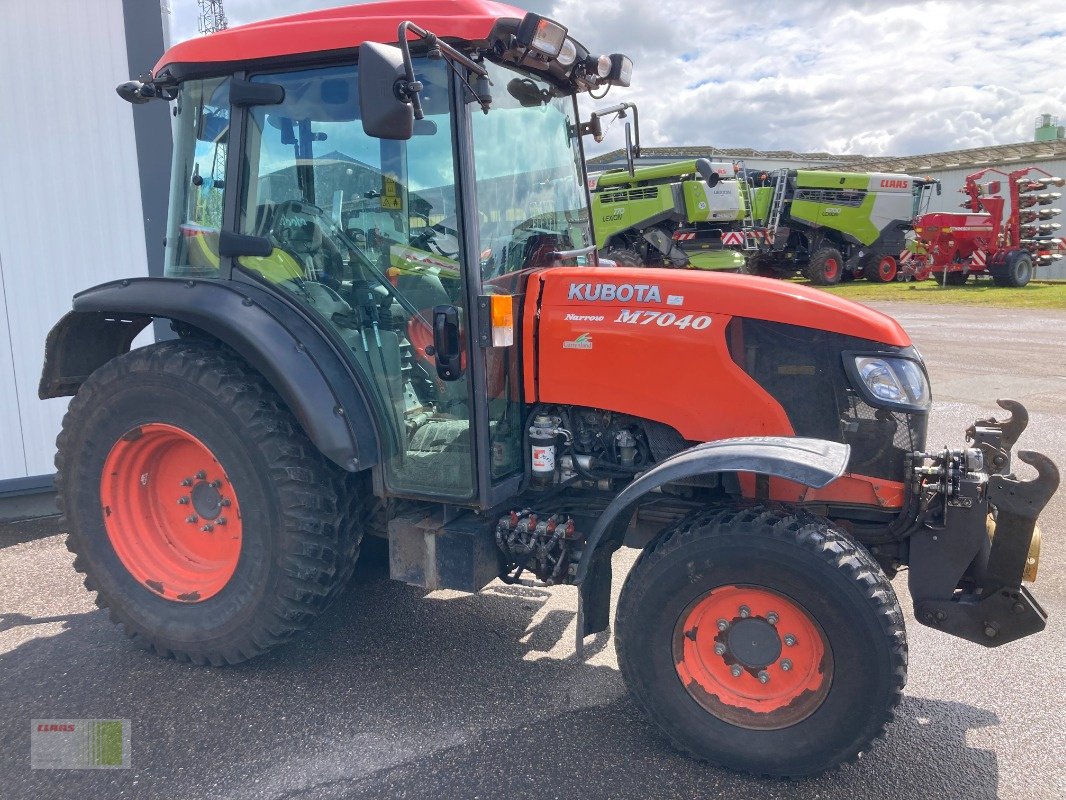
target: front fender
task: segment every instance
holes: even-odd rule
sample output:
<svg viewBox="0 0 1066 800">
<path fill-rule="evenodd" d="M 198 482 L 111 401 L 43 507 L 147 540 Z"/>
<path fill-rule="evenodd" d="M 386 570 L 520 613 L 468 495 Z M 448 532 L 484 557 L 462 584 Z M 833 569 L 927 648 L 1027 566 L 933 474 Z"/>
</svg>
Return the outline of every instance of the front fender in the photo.
<svg viewBox="0 0 1066 800">
<path fill-rule="evenodd" d="M 663 461 L 631 483 L 614 498 L 601 515 L 589 536 L 574 580 L 580 585 L 586 575 L 596 550 L 604 536 L 617 520 L 628 522 L 628 516 L 622 514 L 645 494 L 668 483 L 693 476 L 726 472 L 748 472 L 778 477 L 815 488 L 822 488 L 843 474 L 851 451 L 848 445 L 817 439 L 793 437 L 744 437 L 701 444 L 680 452 Z"/>
<path fill-rule="evenodd" d="M 728 472 L 747 472 L 778 477 L 816 488 L 824 487 L 844 473 L 850 454 L 850 446 L 824 440 L 793 437 L 749 437 L 722 440 L 698 445 L 671 456 L 631 483 L 615 497 L 600 516 L 586 542 L 574 579 L 579 588 L 579 605 L 577 640 L 580 649 L 584 636 L 607 629 L 609 622 L 611 568 L 609 556 L 615 548 L 609 545 L 619 540 L 628 525 L 633 507 L 638 500 L 649 492 L 671 482 L 699 475 Z"/>
<path fill-rule="evenodd" d="M 60 320 L 48 336 L 39 395 L 43 398 L 73 395 L 92 372 L 107 361 L 128 351 L 133 338 L 154 318 L 164 318 L 196 328 L 232 348 L 274 387 L 317 448 L 327 457 L 345 469 L 355 471 L 376 465 L 379 458 L 379 426 L 369 394 L 337 349 L 306 316 L 274 294 L 251 284 L 212 280 L 188 280 L 165 278 L 135 278 L 99 285 L 74 296 L 73 311 Z"/>
</svg>

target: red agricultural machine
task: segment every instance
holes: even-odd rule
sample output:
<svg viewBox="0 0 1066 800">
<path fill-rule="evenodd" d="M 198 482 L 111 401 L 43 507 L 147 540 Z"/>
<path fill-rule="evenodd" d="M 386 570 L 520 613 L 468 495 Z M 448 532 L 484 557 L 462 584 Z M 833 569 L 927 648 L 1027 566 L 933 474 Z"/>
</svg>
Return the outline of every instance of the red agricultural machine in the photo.
<svg viewBox="0 0 1066 800">
<path fill-rule="evenodd" d="M 1047 266 L 1062 258 L 1063 240 L 1055 233 L 1061 226 L 1052 220 L 1062 212 L 1049 206 L 1062 195 L 1048 190 L 1052 186 L 1062 187 L 1065 179 L 1052 176 L 1038 167 L 1026 167 L 1007 174 L 991 167 L 967 176 L 962 192 L 968 197 L 961 205 L 968 213 L 931 213 L 918 216 L 914 225 L 919 256 L 911 258 L 910 268 L 917 280 L 932 276 L 943 285 L 963 285 L 971 275 L 989 275 L 998 286 L 1023 287 L 1030 281 L 1035 266 Z M 992 172 L 1006 180 L 997 179 L 979 182 Z"/>
<path fill-rule="evenodd" d="M 486 0 L 397 0 L 319 11 L 231 29 L 174 45 L 145 78 L 118 87 L 129 102 L 166 104 L 173 117 L 174 158 L 164 277 L 133 277 L 81 291 L 48 336 L 40 397 L 73 396 L 58 442 L 56 485 L 75 568 L 135 644 L 164 656 L 216 667 L 242 662 L 282 644 L 306 627 L 346 588 L 366 536 L 387 541 L 390 577 L 423 588 L 476 592 L 491 583 L 577 586 L 576 640 L 607 630 L 613 609 L 620 671 L 635 698 L 679 749 L 703 759 L 762 774 L 806 776 L 860 756 L 891 720 L 905 685 L 908 655 L 904 619 L 891 579 L 905 566 L 917 622 L 990 648 L 1043 631 L 1047 614 L 1022 582 L 1035 579 L 1039 555 L 1038 515 L 1059 485 L 1058 469 L 1039 452 L 1018 451 L 1037 476 L 1023 481 L 1012 473 L 1013 450 L 1029 418 L 1020 403 L 1000 401 L 1010 420 L 979 419 L 955 449 L 925 449 L 931 390 L 923 359 L 897 321 L 871 309 L 810 288 L 749 276 L 597 265 L 582 141 L 597 128 L 579 117 L 577 96 L 629 85 L 632 63 L 625 55 L 588 50 L 554 20 Z M 624 545 L 642 549 L 613 606 L 613 553 Z M 130 349 L 135 337 L 157 319 L 169 321 L 176 338 Z M 545 693 L 580 691 L 580 684 L 548 685 Z M 413 632 L 397 630 L 397 653 Z"/>
</svg>

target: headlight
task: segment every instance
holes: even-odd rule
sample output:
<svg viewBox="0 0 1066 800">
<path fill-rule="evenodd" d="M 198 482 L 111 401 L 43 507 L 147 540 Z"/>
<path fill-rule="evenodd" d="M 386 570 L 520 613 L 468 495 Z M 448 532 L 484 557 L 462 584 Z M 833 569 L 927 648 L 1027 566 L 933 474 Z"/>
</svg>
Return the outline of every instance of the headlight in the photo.
<svg viewBox="0 0 1066 800">
<path fill-rule="evenodd" d="M 858 379 L 860 386 L 868 395 L 873 405 L 905 407 L 909 409 L 924 410 L 929 406 L 931 397 L 928 383 L 924 371 L 918 362 L 909 359 L 870 355 L 856 355 L 851 357 L 853 366 L 853 377 Z"/>
</svg>

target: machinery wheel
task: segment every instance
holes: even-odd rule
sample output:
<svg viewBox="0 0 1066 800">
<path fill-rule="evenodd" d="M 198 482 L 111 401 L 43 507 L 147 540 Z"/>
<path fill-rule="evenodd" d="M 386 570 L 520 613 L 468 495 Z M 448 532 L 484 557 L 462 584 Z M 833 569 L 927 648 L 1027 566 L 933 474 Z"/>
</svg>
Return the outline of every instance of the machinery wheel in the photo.
<svg viewBox="0 0 1066 800">
<path fill-rule="evenodd" d="M 1022 251 L 1016 251 L 1008 255 L 1005 266 L 1005 273 L 998 275 L 992 274 L 993 281 L 997 286 L 1019 288 L 1026 286 L 1032 277 L 1033 270 L 1032 259 L 1029 253 Z"/>
<path fill-rule="evenodd" d="M 779 262 L 775 262 L 772 258 L 758 254 L 748 255 L 743 265 L 738 271 L 743 274 L 754 275 L 758 276 L 778 279 L 788 277 L 791 272 L 787 267 L 783 268 L 779 266 Z"/>
<path fill-rule="evenodd" d="M 844 273 L 844 260 L 839 250 L 830 246 L 817 248 L 811 256 L 808 264 L 804 272 L 811 282 L 817 285 L 834 285 L 840 282 Z"/>
<path fill-rule="evenodd" d="M 647 713 L 679 749 L 697 758 L 755 774 L 796 777 L 816 774 L 858 757 L 890 722 L 906 681 L 907 651 L 902 614 L 890 582 L 869 554 L 826 520 L 801 511 L 758 506 L 736 509 L 709 509 L 688 516 L 647 547 L 628 576 L 618 604 L 616 642 L 621 670 L 628 687 Z"/>
<path fill-rule="evenodd" d="M 361 530 L 344 524 L 337 500 L 343 476 L 318 453 L 267 382 L 228 350 L 209 344 L 176 341 L 151 345 L 114 359 L 92 374 L 72 401 L 58 439 L 56 485 L 76 570 L 85 574 L 85 584 L 137 645 L 159 654 L 201 664 L 236 664 L 280 644 L 308 625 L 339 593 L 357 558 Z"/>
<path fill-rule="evenodd" d="M 864 274 L 868 281 L 873 282 L 890 283 L 896 280 L 898 273 L 898 263 L 896 258 L 890 255 L 881 255 L 883 256 L 870 258 L 864 267 Z"/>
<path fill-rule="evenodd" d="M 623 248 L 621 249 L 610 249 L 603 254 L 605 258 L 613 260 L 620 266 L 634 267 L 651 266 L 641 257 L 639 253 L 631 249 Z"/>
<path fill-rule="evenodd" d="M 938 271 L 934 270 L 931 276 L 942 286 L 960 286 L 965 284 L 969 276 L 968 273 L 960 272 L 949 272 L 945 274 L 942 270 Z"/>
</svg>

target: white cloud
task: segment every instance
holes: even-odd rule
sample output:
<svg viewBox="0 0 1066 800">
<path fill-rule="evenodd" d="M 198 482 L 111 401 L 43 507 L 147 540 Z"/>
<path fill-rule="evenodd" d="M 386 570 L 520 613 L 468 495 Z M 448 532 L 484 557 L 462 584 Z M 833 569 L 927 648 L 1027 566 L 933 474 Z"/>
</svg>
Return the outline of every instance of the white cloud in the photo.
<svg viewBox="0 0 1066 800">
<path fill-rule="evenodd" d="M 634 86 L 628 91 L 614 89 L 603 105 L 627 98 L 639 103 L 643 145 L 692 145 L 902 155 L 1029 140 L 1037 113 L 1066 114 L 1066 3 L 1007 3 L 808 0 L 713 3 L 682 0 L 540 0 L 526 7 L 553 15 L 590 49 L 627 52 L 635 59 Z M 339 0 L 226 0 L 231 24 L 338 4 Z M 173 0 L 177 39 L 196 34 L 194 0 Z M 621 145 L 616 129 L 597 151 Z"/>
</svg>

